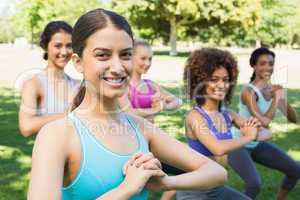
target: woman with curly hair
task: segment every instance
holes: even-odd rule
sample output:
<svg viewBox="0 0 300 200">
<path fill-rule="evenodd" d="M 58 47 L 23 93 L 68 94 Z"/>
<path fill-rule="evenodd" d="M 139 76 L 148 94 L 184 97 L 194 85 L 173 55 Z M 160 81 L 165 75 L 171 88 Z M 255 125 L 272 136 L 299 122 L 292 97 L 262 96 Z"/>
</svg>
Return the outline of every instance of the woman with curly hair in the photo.
<svg viewBox="0 0 300 200">
<path fill-rule="evenodd" d="M 250 58 L 250 64 L 254 71 L 249 84 L 247 84 L 242 88 L 239 105 L 239 114 L 244 117 L 255 117 L 261 122 L 262 126 L 267 128 L 272 120 L 276 111 L 279 109 L 287 118 L 289 122 L 298 123 L 298 118 L 296 112 L 288 102 L 286 97 L 284 95 L 282 86 L 278 85 L 273 85 L 269 82 L 274 69 L 275 54 L 271 50 L 262 47 L 253 51 Z M 286 153 L 270 142 L 264 141 L 254 141 L 245 146 L 246 147 L 229 154 L 229 163 L 236 172 L 246 183 L 245 194 L 254 199 L 255 199 L 260 190 L 261 184 L 261 180 L 254 163 L 255 162 L 272 169 L 275 169 L 285 174 L 279 193 L 277 195 L 277 200 L 282 200 L 286 199 L 288 194 L 294 187 L 300 177 L 300 164 L 287 155 Z M 234 129 L 233 133 L 238 138 L 240 134 L 239 130 Z"/>
<path fill-rule="evenodd" d="M 191 111 L 189 111 L 186 117 L 186 134 L 189 146 L 202 154 L 209 157 L 224 165 L 226 161 L 226 155 L 230 152 L 241 147 L 250 142 L 256 139 L 261 139 L 270 134 L 267 130 L 260 128 L 260 122 L 255 118 L 244 119 L 234 112 L 226 108 L 230 101 L 237 79 L 238 72 L 236 59 L 229 52 L 213 48 L 205 48 L 194 51 L 188 59 L 185 67 L 184 76 L 184 81 L 189 98 L 194 105 Z M 246 196 L 228 187 L 221 187 L 206 191 L 181 191 L 177 192 L 177 199 L 193 200 L 194 199 L 226 199 L 230 200 L 235 199 L 249 199 Z M 241 130 L 242 135 L 239 139 L 234 139 L 231 132 L 231 128 L 233 125 L 237 127 Z"/>
</svg>

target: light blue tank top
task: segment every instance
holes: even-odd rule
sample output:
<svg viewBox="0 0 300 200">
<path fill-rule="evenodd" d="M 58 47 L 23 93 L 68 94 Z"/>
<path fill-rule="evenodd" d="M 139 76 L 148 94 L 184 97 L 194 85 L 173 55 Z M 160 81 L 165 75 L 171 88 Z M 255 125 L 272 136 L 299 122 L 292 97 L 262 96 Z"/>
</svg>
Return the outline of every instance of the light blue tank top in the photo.
<svg viewBox="0 0 300 200">
<path fill-rule="evenodd" d="M 63 200 L 94 200 L 109 191 L 115 188 L 121 184 L 125 178 L 122 171 L 123 165 L 130 159 L 133 154 L 127 155 L 120 155 L 109 150 L 96 139 L 82 121 L 78 118 L 74 112 L 70 112 L 69 117 L 73 123 L 77 133 L 80 138 L 82 155 L 80 168 L 75 179 L 66 187 L 64 187 L 62 192 Z M 128 125 L 134 132 L 139 144 L 139 147 L 137 151 L 146 153 L 149 152 L 148 144 L 146 140 L 138 127 L 131 117 L 124 113 L 120 113 L 122 121 Z M 148 191 L 145 189 L 140 193 L 129 200 L 146 200 L 148 197 Z"/>
<path fill-rule="evenodd" d="M 243 91 L 245 88 L 250 87 L 254 91 L 258 98 L 257 102 L 256 102 L 259 109 L 263 114 L 267 112 L 267 111 L 271 105 L 272 101 L 272 99 L 268 101 L 266 100 L 259 89 L 254 84 L 248 83 L 250 84 L 246 84 L 241 91 Z M 252 116 L 246 105 L 242 103 L 241 97 L 240 95 L 239 106 L 239 115 L 245 118 L 248 118 Z M 234 127 L 233 126 L 232 131 L 235 139 L 241 136 L 240 130 Z M 248 148 L 255 148 L 259 143 L 259 141 L 253 141 L 246 145 L 244 145 Z M 242 92 L 241 93 L 242 95 Z"/>
<path fill-rule="evenodd" d="M 60 113 L 65 113 L 66 109 L 70 107 L 68 100 L 68 96 L 66 95 L 72 94 L 76 94 L 78 90 L 79 86 L 78 82 L 77 81 L 66 74 L 64 74 L 64 80 L 68 83 L 67 87 L 64 87 L 65 91 L 64 90 L 65 95 L 65 99 L 63 100 L 58 99 L 56 96 L 54 87 L 56 87 L 61 83 L 56 83 L 56 85 L 50 83 L 48 79 L 46 72 L 42 72 L 37 75 L 37 76 L 41 83 L 44 94 L 44 100 L 43 105 L 39 106 L 38 108 L 38 112 L 37 114 L 41 116 Z"/>
</svg>

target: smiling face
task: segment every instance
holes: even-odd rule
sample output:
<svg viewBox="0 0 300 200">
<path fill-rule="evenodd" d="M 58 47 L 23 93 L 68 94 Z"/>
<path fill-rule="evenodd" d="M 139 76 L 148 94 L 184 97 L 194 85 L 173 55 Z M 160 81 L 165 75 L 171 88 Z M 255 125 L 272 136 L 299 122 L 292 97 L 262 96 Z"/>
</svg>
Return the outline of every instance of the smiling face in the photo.
<svg viewBox="0 0 300 200">
<path fill-rule="evenodd" d="M 216 101 L 223 101 L 225 98 L 230 86 L 230 80 L 228 72 L 224 67 L 219 67 L 221 68 L 217 68 L 213 73 L 209 81 L 207 81 L 206 88 L 206 99 L 210 99 Z"/>
<path fill-rule="evenodd" d="M 135 49 L 133 57 L 133 70 L 138 73 L 141 74 L 146 74 L 149 69 L 152 63 L 152 53 L 153 55 L 151 48 L 147 46 L 140 45 L 135 48 Z"/>
<path fill-rule="evenodd" d="M 260 55 L 258 59 L 256 64 L 253 67 L 255 71 L 256 77 L 263 80 L 267 81 L 271 79 L 271 75 L 273 74 L 274 66 L 274 58 L 272 55 L 266 54 L 262 54 L 264 55 Z"/>
<path fill-rule="evenodd" d="M 71 34 L 64 32 L 66 31 L 61 31 L 52 35 L 47 47 L 48 59 L 49 64 L 59 68 L 64 68 L 67 64 L 69 61 L 71 57 L 73 52 L 72 49 L 72 43 Z"/>
<path fill-rule="evenodd" d="M 133 42 L 131 37 L 123 30 L 121 30 L 110 25 L 98 31 L 88 37 L 81 59 L 76 54 L 73 56 L 75 65 L 79 71 L 83 73 L 86 83 L 87 89 L 103 97 L 110 98 L 116 98 L 122 96 L 126 90 L 132 70 L 132 52 Z"/>
</svg>

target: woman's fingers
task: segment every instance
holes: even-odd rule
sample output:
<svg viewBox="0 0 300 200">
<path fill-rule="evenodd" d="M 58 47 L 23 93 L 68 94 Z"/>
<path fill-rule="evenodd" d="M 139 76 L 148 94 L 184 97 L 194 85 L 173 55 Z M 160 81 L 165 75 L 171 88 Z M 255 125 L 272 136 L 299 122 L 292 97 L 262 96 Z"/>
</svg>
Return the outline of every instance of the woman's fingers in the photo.
<svg viewBox="0 0 300 200">
<path fill-rule="evenodd" d="M 145 169 L 149 169 L 154 170 L 163 168 L 162 167 L 160 161 L 158 159 L 154 158 L 155 159 L 149 160 L 149 161 L 142 164 L 142 165 Z"/>
<path fill-rule="evenodd" d="M 134 163 L 136 159 L 140 158 L 143 154 L 142 152 L 137 152 L 139 153 L 136 153 L 124 164 L 123 169 L 123 174 L 126 174 L 128 166 L 132 166 Z"/>
<path fill-rule="evenodd" d="M 149 178 L 152 177 L 162 177 L 166 175 L 162 170 L 146 170 L 149 176 Z"/>
<path fill-rule="evenodd" d="M 146 168 L 153 169 L 160 169 L 162 168 L 161 164 L 159 160 L 155 158 L 151 152 L 145 154 L 139 153 L 135 154 L 131 159 L 127 161 L 127 162 L 123 167 L 123 173 L 126 174 L 128 166 L 132 166 L 133 165 L 137 167 L 139 167 L 144 164 L 145 164 Z"/>
<path fill-rule="evenodd" d="M 145 163 L 151 160 L 152 159 L 154 159 L 154 157 L 152 153 L 150 152 L 148 153 L 147 153 L 142 156 L 138 158 L 134 161 L 135 166 L 139 167 L 140 166 L 144 163 Z"/>
</svg>

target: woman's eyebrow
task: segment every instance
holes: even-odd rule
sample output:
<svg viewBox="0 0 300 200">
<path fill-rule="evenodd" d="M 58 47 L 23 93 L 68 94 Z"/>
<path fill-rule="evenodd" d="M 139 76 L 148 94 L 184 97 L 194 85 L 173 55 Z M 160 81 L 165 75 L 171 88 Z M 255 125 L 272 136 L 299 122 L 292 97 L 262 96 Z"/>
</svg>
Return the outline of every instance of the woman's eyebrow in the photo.
<svg viewBox="0 0 300 200">
<path fill-rule="evenodd" d="M 97 47 L 92 50 L 94 52 L 98 50 L 105 51 L 112 51 L 110 49 L 106 48 Z"/>
<path fill-rule="evenodd" d="M 131 48 L 126 48 L 121 50 L 121 52 L 128 51 L 132 51 L 134 49 L 130 47 Z"/>
</svg>

